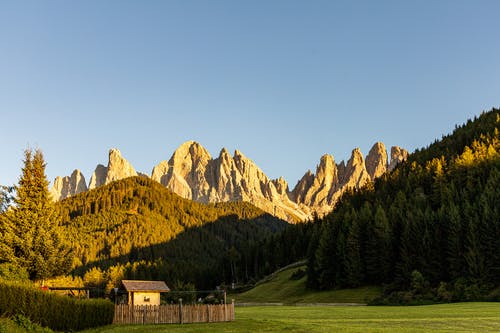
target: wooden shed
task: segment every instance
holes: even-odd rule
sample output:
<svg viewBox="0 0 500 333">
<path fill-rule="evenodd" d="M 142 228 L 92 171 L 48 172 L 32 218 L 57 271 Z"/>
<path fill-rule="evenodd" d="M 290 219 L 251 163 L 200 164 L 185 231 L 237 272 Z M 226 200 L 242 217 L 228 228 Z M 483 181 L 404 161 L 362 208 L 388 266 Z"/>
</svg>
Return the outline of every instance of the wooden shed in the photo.
<svg viewBox="0 0 500 333">
<path fill-rule="evenodd" d="M 170 291 L 170 290 L 164 281 L 152 281 L 130 280 L 123 280 L 122 283 L 124 287 L 128 294 L 128 304 L 133 306 L 138 305 L 160 305 L 160 293 Z"/>
</svg>

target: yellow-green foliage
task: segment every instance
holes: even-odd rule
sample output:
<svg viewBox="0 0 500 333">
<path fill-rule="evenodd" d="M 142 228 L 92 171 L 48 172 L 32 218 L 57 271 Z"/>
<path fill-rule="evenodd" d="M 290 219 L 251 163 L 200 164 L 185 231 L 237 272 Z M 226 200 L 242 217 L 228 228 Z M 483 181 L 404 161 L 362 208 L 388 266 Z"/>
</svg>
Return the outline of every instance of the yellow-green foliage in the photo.
<svg viewBox="0 0 500 333">
<path fill-rule="evenodd" d="M 173 193 L 160 184 L 144 177 L 131 177 L 78 195 L 67 199 L 57 204 L 58 209 L 63 221 L 63 226 L 75 255 L 75 266 L 85 265 L 90 262 L 110 259 L 129 254 L 138 249 L 168 242 L 187 229 L 201 226 L 208 223 L 217 221 L 226 216 L 235 216 L 239 219 L 254 219 L 264 215 L 264 212 L 248 203 L 203 204 L 184 199 Z"/>
<path fill-rule="evenodd" d="M 72 298 L 65 296 L 61 296 L 45 291 L 39 290 L 29 285 L 12 283 L 0 282 L 0 316 L 9 316 L 22 315 L 28 318 L 33 322 L 57 331 L 71 331 L 110 324 L 112 322 L 114 313 L 114 305 L 110 302 L 106 300 L 81 300 Z"/>
<path fill-rule="evenodd" d="M 239 280 L 235 275 L 252 277 L 256 275 L 254 271 L 262 266 L 259 261 L 255 265 L 241 255 L 249 253 L 250 242 L 255 246 L 269 235 L 285 228 L 286 223 L 265 213 L 249 203 L 237 202 L 214 204 L 203 204 L 181 198 L 162 185 L 145 177 L 130 177 L 69 198 L 56 204 L 62 220 L 62 227 L 75 255 L 73 274 L 82 276 L 84 285 L 108 291 L 119 286 L 123 278 L 194 282 L 199 289 L 213 288 L 224 282 Z"/>
</svg>

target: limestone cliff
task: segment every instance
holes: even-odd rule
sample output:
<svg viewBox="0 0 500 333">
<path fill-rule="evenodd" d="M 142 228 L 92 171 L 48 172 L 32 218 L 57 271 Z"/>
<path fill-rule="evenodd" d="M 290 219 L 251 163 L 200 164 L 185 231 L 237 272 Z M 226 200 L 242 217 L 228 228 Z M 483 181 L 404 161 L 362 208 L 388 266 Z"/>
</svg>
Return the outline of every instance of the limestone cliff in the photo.
<svg viewBox="0 0 500 333">
<path fill-rule="evenodd" d="M 110 149 L 109 154 L 109 158 L 106 176 L 105 185 L 113 181 L 139 175 L 137 173 L 130 163 L 123 157 L 118 149 Z"/>
<path fill-rule="evenodd" d="M 391 158 L 388 170 L 391 171 L 396 167 L 396 165 L 408 159 L 408 151 L 400 147 L 396 146 L 395 146 L 391 148 Z"/>
<path fill-rule="evenodd" d="M 129 162 L 123 157 L 118 149 L 110 149 L 109 154 L 108 165 L 107 167 L 101 164 L 98 164 L 90 179 L 89 186 L 87 187 L 84 176 L 79 170 L 75 170 L 71 176 L 72 177 L 56 177 L 53 186 L 50 190 L 53 200 L 61 200 L 70 196 L 107 184 L 113 181 L 133 176 L 137 176 L 138 174 Z"/>
<path fill-rule="evenodd" d="M 387 171 L 388 164 L 388 160 L 387 151 L 385 145 L 380 142 L 376 142 L 370 150 L 367 156 L 365 161 L 366 169 L 369 175 L 371 180 L 379 177 Z"/>
<path fill-rule="evenodd" d="M 321 216 L 331 211 L 336 202 L 345 191 L 350 188 L 358 189 L 381 175 L 389 169 L 387 151 L 383 143 L 377 142 L 371 149 L 365 160 L 361 152 L 358 148 L 354 149 L 346 165 L 344 161 L 335 164 L 333 157 L 329 155 L 324 155 L 321 159 L 315 174 L 308 171 L 297 184 L 290 194 L 290 198 L 302 207 L 306 207 L 311 211 L 316 213 Z M 393 147 L 391 151 L 391 162 L 395 165 L 407 157 L 407 152 L 397 147 Z"/>
<path fill-rule="evenodd" d="M 342 194 L 349 188 L 359 188 L 378 177 L 388 170 L 392 170 L 396 165 L 407 158 L 409 152 L 399 147 L 392 147 L 389 162 L 385 146 L 379 142 L 375 143 L 365 159 L 358 148 L 354 149 L 348 161 L 336 164 L 332 155 L 326 154 L 322 156 L 314 174 L 310 170 L 300 179 L 292 191 L 289 190 L 288 183 L 282 178 L 272 180 L 250 159 L 237 149 L 232 156 L 224 147 L 216 158 L 212 158 L 208 151 L 197 142 L 187 141 L 177 148 L 168 161 L 162 161 L 152 169 L 151 178 L 167 187 L 172 191 L 185 198 L 205 203 L 236 201 L 247 201 L 269 213 L 291 222 L 310 219 L 316 213 L 321 216 L 331 211 Z M 88 190 L 117 180 L 138 175 L 130 163 L 123 157 L 118 149 L 110 149 L 108 166 L 98 164 L 90 180 Z M 51 190 L 54 200 L 60 200 L 86 190 L 85 177 L 76 169 L 70 177 L 57 177 Z"/>
<path fill-rule="evenodd" d="M 185 198 L 199 201 L 208 202 L 207 198 L 209 194 L 209 186 L 205 177 L 208 163 L 212 158 L 206 149 L 194 141 L 188 141 L 180 146 L 174 153 L 168 162 L 163 161 L 153 168 L 152 175 L 152 179 L 158 181 L 174 192 Z"/>
<path fill-rule="evenodd" d="M 59 177 L 61 176 L 55 177 L 54 184 L 50 191 L 51 196 L 54 201 L 62 200 L 73 195 L 86 191 L 87 191 L 87 187 L 85 179 L 82 173 L 78 170 L 74 170 L 71 176 Z"/>
<path fill-rule="evenodd" d="M 152 179 L 158 181 L 180 196 L 205 203 L 214 202 L 247 201 L 270 213 L 290 221 L 295 221 L 307 218 L 306 214 L 294 203 L 288 197 L 288 185 L 284 179 L 270 180 L 258 166 L 239 151 L 235 151 L 233 157 L 225 148 L 221 150 L 219 156 L 213 159 L 205 148 L 196 142 L 190 141 L 181 145 L 173 154 L 168 162 L 163 161 L 153 168 Z"/>
<path fill-rule="evenodd" d="M 107 172 L 107 167 L 103 166 L 105 165 L 98 164 L 95 170 L 90 179 L 89 188 L 89 190 L 100 186 L 105 184 Z"/>
</svg>

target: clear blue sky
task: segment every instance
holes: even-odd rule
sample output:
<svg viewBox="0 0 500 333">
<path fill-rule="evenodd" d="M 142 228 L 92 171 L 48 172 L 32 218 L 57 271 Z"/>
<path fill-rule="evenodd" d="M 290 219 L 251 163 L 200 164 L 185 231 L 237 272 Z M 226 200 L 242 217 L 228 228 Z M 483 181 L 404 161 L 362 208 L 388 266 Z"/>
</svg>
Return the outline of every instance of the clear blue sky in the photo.
<svg viewBox="0 0 500 333">
<path fill-rule="evenodd" d="M 41 148 L 45 155 L 49 181 L 58 175 L 68 175 L 76 168 L 81 169 L 88 181 L 97 163 L 107 164 L 108 149 L 116 146 L 138 171 L 150 173 L 154 165 L 169 158 L 177 146 L 188 140 L 198 140 L 215 158 L 222 147 L 240 150 L 259 165 L 272 179 L 283 175 L 292 188 L 308 169 L 314 170 L 322 154 L 331 153 L 337 161 L 348 159 L 353 148 L 359 146 L 365 155 L 376 141 L 402 146 L 411 151 L 429 144 L 469 118 L 500 105 L 500 1 L 398 1 L 272 1 L 202 1 L 39 1 L 3 1 L 0 5 L 0 124 L 2 143 L 0 184 L 15 184 L 19 178 L 23 151 L 28 146 Z"/>
</svg>

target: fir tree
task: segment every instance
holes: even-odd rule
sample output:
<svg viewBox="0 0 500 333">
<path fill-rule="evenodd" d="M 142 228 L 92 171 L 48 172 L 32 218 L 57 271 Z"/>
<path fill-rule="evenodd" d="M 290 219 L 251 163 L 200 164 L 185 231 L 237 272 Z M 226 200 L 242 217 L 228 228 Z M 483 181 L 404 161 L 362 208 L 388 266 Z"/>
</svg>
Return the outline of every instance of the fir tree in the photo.
<svg viewBox="0 0 500 333">
<path fill-rule="evenodd" d="M 37 280 L 55 276 L 67 272 L 71 266 L 72 257 L 62 241 L 58 226 L 58 219 L 48 191 L 48 181 L 45 174 L 45 164 L 42 152 L 38 150 L 33 151 L 28 149 L 25 154 L 24 164 L 18 186 L 16 188 L 15 205 L 7 214 L 6 218 L 12 231 L 12 248 L 16 263 L 28 271 L 30 279 Z"/>
<path fill-rule="evenodd" d="M 319 239 L 318 247 L 316 251 L 316 266 L 319 272 L 318 279 L 319 287 L 322 289 L 331 289 L 337 285 L 336 281 L 338 261 L 337 248 L 338 234 L 336 229 L 335 221 L 330 220 L 322 224 L 322 233 Z"/>
<path fill-rule="evenodd" d="M 346 251 L 347 257 L 346 263 L 347 283 L 349 286 L 354 287 L 361 285 L 364 277 L 361 257 L 360 242 L 360 228 L 358 220 L 355 212 L 352 208 L 350 215 L 348 212 L 345 216 L 346 222 L 351 223 L 351 224 L 347 239 Z"/>
</svg>

